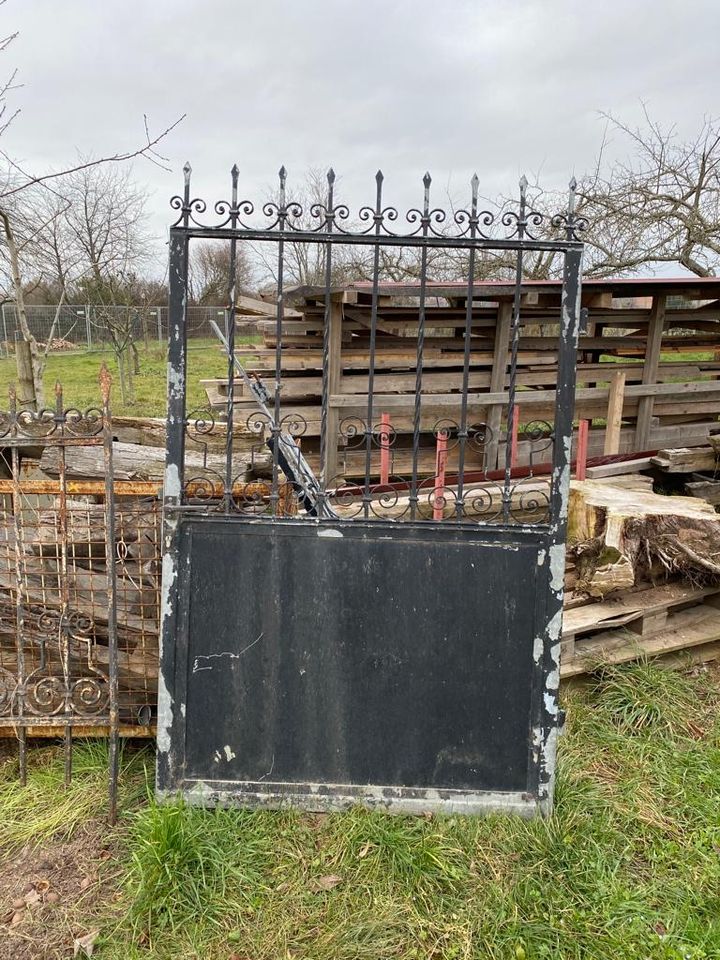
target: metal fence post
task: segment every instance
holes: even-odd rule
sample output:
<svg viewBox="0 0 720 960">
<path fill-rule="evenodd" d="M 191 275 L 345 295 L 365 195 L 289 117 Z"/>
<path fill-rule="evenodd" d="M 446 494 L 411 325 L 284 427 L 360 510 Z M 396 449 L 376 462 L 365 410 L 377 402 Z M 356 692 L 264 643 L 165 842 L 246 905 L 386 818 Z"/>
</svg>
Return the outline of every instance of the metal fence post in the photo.
<svg viewBox="0 0 720 960">
<path fill-rule="evenodd" d="M 3 303 L 2 306 L 2 319 L 4 338 L 4 344 L 5 356 L 9 357 L 10 353 L 9 348 L 5 309 L 7 304 Z"/>
<path fill-rule="evenodd" d="M 162 307 L 158 305 L 156 314 L 157 320 L 157 338 L 159 343 L 162 344 L 163 340 L 162 325 Z"/>
<path fill-rule="evenodd" d="M 92 347 L 92 334 L 90 320 L 90 308 L 89 304 L 84 307 L 86 326 L 86 331 L 87 347 L 89 351 Z"/>
</svg>

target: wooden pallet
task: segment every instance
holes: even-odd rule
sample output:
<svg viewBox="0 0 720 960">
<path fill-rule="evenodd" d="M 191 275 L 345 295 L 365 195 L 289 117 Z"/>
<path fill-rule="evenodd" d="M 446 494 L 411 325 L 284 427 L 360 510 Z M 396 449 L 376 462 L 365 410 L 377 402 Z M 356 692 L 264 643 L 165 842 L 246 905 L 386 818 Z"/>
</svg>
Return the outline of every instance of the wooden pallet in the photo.
<svg viewBox="0 0 720 960">
<path fill-rule="evenodd" d="M 682 582 L 623 594 L 617 598 L 565 609 L 561 650 L 561 679 L 589 672 L 602 663 L 622 663 L 644 656 L 652 657 L 717 643 L 720 639 L 720 587 L 692 588 Z"/>
</svg>

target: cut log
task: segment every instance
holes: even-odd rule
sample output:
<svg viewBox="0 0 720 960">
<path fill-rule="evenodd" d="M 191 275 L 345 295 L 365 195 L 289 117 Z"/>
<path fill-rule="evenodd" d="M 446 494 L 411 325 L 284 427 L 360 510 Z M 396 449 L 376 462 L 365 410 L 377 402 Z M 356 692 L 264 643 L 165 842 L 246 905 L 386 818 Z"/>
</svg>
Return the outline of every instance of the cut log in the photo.
<svg viewBox="0 0 720 960">
<path fill-rule="evenodd" d="M 576 590 L 594 597 L 601 597 L 671 573 L 680 573 L 698 584 L 720 581 L 720 517 L 708 503 L 691 497 L 669 497 L 653 493 L 649 477 L 617 478 L 614 482 L 595 480 L 571 483 L 568 537 L 577 566 L 578 576 Z"/>
<path fill-rule="evenodd" d="M 120 442 L 165 449 L 166 441 L 166 420 L 161 418 L 113 417 L 112 424 L 113 439 Z M 207 447 L 208 452 L 224 454 L 225 450 L 227 429 L 225 423 L 216 421 L 216 417 L 205 411 L 196 411 L 189 414 L 188 435 L 189 451 L 195 451 L 198 441 Z M 245 422 L 234 424 L 233 433 L 234 451 L 239 454 L 252 451 L 258 447 L 261 442 L 257 434 L 249 430 Z M 240 383 L 235 388 L 240 394 Z"/>
<path fill-rule="evenodd" d="M 113 463 L 115 479 L 124 480 L 163 480 L 165 466 L 165 449 L 128 443 L 116 442 L 113 446 Z M 105 474 L 104 452 L 100 446 L 79 447 L 70 447 L 65 450 L 67 478 L 102 478 Z M 225 474 L 225 457 L 214 454 L 203 455 L 187 449 L 185 456 L 186 479 L 212 479 L 221 481 Z M 51 477 L 59 476 L 60 450 L 56 447 L 45 447 L 40 462 L 40 469 Z M 253 461 L 252 454 L 236 456 L 233 461 L 233 476 L 242 480 L 247 478 Z M 269 452 L 260 455 L 265 461 L 270 462 Z"/>
</svg>

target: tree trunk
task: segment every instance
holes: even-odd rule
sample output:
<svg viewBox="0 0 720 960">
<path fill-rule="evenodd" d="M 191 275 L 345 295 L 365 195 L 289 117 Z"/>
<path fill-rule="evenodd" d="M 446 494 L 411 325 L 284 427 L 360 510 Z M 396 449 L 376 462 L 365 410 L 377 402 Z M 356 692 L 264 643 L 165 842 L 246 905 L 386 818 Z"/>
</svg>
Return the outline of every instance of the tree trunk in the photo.
<svg viewBox="0 0 720 960">
<path fill-rule="evenodd" d="M 127 403 L 131 405 L 135 403 L 133 365 L 131 358 L 130 345 L 127 345 L 123 353 L 124 358 L 127 395 Z"/>
<path fill-rule="evenodd" d="M 121 399 L 123 406 L 127 405 L 127 400 L 126 387 L 123 357 L 123 351 L 120 350 L 115 353 L 117 365 L 118 364 L 119 380 Z"/>
<path fill-rule="evenodd" d="M 132 351 L 133 363 L 133 371 L 134 375 L 140 375 L 140 361 L 139 354 L 136 343 L 133 339 L 130 343 L 130 347 Z"/>
<path fill-rule="evenodd" d="M 650 478 L 618 478 L 614 481 L 575 481 L 571 483 L 568 538 L 575 557 L 578 574 L 577 590 L 599 598 L 634 586 L 644 581 L 653 582 L 671 574 L 680 574 L 698 583 L 720 581 L 720 518 L 711 505 L 695 498 L 653 494 Z"/>
<path fill-rule="evenodd" d="M 5 211 L 0 210 L 0 218 L 3 223 L 7 245 L 17 313 L 23 338 L 29 346 L 32 377 L 32 394 L 27 396 L 25 403 L 27 409 L 36 410 L 44 405 L 43 386 L 43 366 L 38 355 L 38 345 L 28 326 L 20 271 L 18 251 L 8 215 Z M 21 364 L 18 360 L 18 372 Z"/>
<path fill-rule="evenodd" d="M 36 398 L 30 344 L 24 339 L 16 342 L 17 395 L 18 403 L 22 409 L 36 409 Z"/>
</svg>

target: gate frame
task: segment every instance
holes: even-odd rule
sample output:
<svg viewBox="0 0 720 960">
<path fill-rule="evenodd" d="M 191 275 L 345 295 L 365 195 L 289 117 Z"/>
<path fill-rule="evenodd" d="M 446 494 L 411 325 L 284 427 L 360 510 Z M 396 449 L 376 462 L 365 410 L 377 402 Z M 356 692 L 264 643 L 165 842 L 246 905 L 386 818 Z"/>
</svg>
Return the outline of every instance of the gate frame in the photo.
<svg viewBox="0 0 720 960">
<path fill-rule="evenodd" d="M 239 790 L 240 783 L 186 781 L 183 768 L 185 703 L 175 704 L 171 692 L 177 680 L 176 645 L 184 625 L 179 594 L 179 544 L 182 519 L 209 515 L 207 508 L 186 504 L 184 464 L 186 431 L 189 425 L 186 408 L 187 339 L 186 329 L 189 244 L 192 239 L 223 239 L 231 244 L 227 335 L 232 355 L 234 348 L 236 242 L 241 241 L 271 241 L 278 245 L 280 268 L 283 262 L 283 242 L 324 245 L 330 264 L 333 245 L 363 245 L 375 249 L 373 300 L 376 309 L 379 283 L 378 254 L 380 247 L 420 247 L 424 252 L 420 284 L 426 280 L 426 251 L 433 248 L 465 250 L 470 255 L 466 325 L 471 318 L 475 252 L 483 250 L 506 251 L 516 255 L 509 397 L 507 424 L 514 420 L 523 254 L 542 250 L 563 256 L 563 266 L 551 481 L 547 525 L 508 523 L 472 523 L 492 538 L 534 534 L 538 541 L 538 564 L 548 592 L 535 600 L 536 624 L 543 625 L 533 647 L 534 677 L 531 705 L 530 751 L 537 769 L 537 791 L 511 795 L 480 791 L 456 800 L 464 812 L 505 811 L 548 814 L 552 809 L 557 734 L 560 722 L 558 689 L 576 358 L 580 320 L 583 244 L 577 237 L 587 224 L 575 211 L 575 179 L 571 180 L 567 210 L 548 221 L 562 237 L 544 240 L 532 234 L 546 219 L 527 205 L 527 178 L 521 178 L 519 212 L 505 211 L 500 222 L 511 231 L 506 238 L 493 238 L 482 231 L 494 217 L 478 210 L 478 178 L 473 176 L 470 211 L 457 211 L 454 216 L 460 235 L 449 235 L 433 225 L 444 223 L 445 212 L 429 209 L 430 176 L 426 173 L 423 210 L 408 211 L 407 222 L 420 225 L 408 234 L 391 233 L 386 223 L 397 219 L 397 209 L 382 206 L 383 173 L 376 174 L 376 205 L 360 209 L 360 219 L 371 224 L 366 230 L 345 231 L 340 223 L 350 215 L 347 207 L 333 203 L 334 171 L 328 171 L 328 204 L 314 204 L 310 213 L 321 221 L 317 229 L 293 228 L 292 220 L 302 214 L 298 204 L 286 197 L 286 170 L 281 167 L 279 201 L 263 205 L 263 215 L 272 221 L 269 226 L 255 226 L 242 220 L 255 212 L 251 201 L 238 201 L 238 167 L 232 167 L 232 199 L 214 204 L 221 221 L 208 226 L 195 219 L 207 209 L 204 200 L 190 198 L 190 163 L 184 166 L 184 192 L 170 203 L 181 214 L 169 232 L 169 289 L 167 455 L 163 500 L 163 546 L 156 794 L 162 800 L 183 791 L 190 802 L 281 805 L 286 797 L 276 791 Z M 298 783 L 294 803 L 315 810 L 338 809 L 357 802 L 393 810 L 453 810 L 452 790 L 424 790 L 413 800 L 407 787 L 388 797 L 388 786 L 325 785 L 321 794 Z M 233 486 L 231 469 L 234 368 L 232 359 L 228 360 L 227 455 L 224 500 L 229 515 Z M 275 454 L 272 517 L 256 517 L 252 523 L 297 523 L 341 527 L 357 520 L 277 517 L 277 458 Z M 323 418 L 326 422 L 328 327 L 330 270 L 328 266 L 323 361 Z M 284 308 L 282 273 L 280 269 L 277 307 L 278 345 Z M 506 443 L 505 500 L 510 482 L 510 443 Z M 387 521 L 372 521 L 380 533 Z M 423 528 L 439 521 L 423 520 L 417 524 Z M 328 443 L 324 424 L 320 444 Z M 282 347 L 277 347 L 278 369 Z M 404 530 L 417 523 L 402 523 Z M 469 395 L 465 382 L 463 400 Z"/>
</svg>

